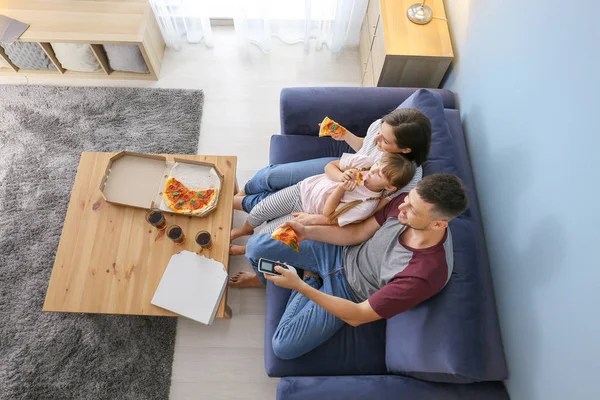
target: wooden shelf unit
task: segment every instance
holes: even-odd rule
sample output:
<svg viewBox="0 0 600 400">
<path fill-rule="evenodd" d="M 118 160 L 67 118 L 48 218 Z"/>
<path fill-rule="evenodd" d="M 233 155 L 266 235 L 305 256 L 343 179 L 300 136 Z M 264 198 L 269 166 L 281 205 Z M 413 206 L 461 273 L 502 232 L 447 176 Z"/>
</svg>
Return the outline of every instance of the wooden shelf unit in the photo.
<svg viewBox="0 0 600 400">
<path fill-rule="evenodd" d="M 4 15 L 31 25 L 18 40 L 38 43 L 54 65 L 55 70 L 22 70 L 11 62 L 4 50 L 0 46 L 0 57 L 7 61 L 11 68 L 0 68 L 0 76 L 60 76 L 82 78 L 135 79 L 158 80 L 165 48 L 165 44 L 157 22 L 151 7 L 146 0 L 1 0 L 0 5 L 0 15 Z M 50 43 L 69 43 L 88 44 L 102 69 L 100 72 L 82 72 L 65 70 L 56 57 Z M 148 68 L 149 73 L 140 73 L 111 70 L 103 44 L 133 45 L 138 46 Z"/>
</svg>

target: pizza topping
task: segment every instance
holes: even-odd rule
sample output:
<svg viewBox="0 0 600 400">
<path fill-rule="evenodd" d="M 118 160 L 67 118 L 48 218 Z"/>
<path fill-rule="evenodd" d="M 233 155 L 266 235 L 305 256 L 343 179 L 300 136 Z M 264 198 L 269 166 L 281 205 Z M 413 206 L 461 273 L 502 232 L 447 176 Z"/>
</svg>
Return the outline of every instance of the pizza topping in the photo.
<svg viewBox="0 0 600 400">
<path fill-rule="evenodd" d="M 178 197 L 180 194 L 180 192 L 176 192 L 178 191 L 172 193 L 173 197 Z"/>
<path fill-rule="evenodd" d="M 177 205 L 182 206 L 184 203 L 185 202 L 181 200 L 179 201 L 178 201 Z"/>
<path fill-rule="evenodd" d="M 201 192 L 197 192 L 197 197 L 202 198 L 206 197 L 204 195 L 203 196 Z"/>
<path fill-rule="evenodd" d="M 334 123 L 330 126 L 330 130 L 333 131 L 337 130 L 339 126 L 337 125 L 339 124 Z"/>
</svg>

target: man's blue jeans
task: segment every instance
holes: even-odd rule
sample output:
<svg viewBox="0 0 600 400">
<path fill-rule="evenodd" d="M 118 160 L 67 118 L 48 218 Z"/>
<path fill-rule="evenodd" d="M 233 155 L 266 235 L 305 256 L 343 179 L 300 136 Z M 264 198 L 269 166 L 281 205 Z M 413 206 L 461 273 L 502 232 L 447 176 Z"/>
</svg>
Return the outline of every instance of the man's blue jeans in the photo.
<svg viewBox="0 0 600 400">
<path fill-rule="evenodd" d="M 312 277 L 305 280 L 312 287 L 330 295 L 356 302 L 343 272 L 343 262 L 342 257 L 343 247 L 314 241 L 303 241 L 300 245 L 300 252 L 296 252 L 281 242 L 272 239 L 269 234 L 256 234 L 248 242 L 246 256 L 259 276 L 262 282 L 266 282 L 263 275 L 257 271 L 258 262 L 260 258 L 285 262 L 297 268 L 318 274 L 323 280 L 322 286 L 319 279 Z M 281 359 L 292 359 L 300 356 L 314 349 L 329 339 L 344 325 L 343 321 L 334 316 L 300 293 L 293 291 L 289 299 L 284 313 L 272 339 L 274 353 Z"/>
<path fill-rule="evenodd" d="M 325 167 L 329 162 L 340 159 L 335 157 L 326 157 L 285 164 L 271 165 L 259 170 L 246 184 L 244 188 L 246 195 L 242 202 L 242 207 L 248 214 L 257 203 L 274 192 L 295 184 L 309 177 L 324 173 Z"/>
</svg>

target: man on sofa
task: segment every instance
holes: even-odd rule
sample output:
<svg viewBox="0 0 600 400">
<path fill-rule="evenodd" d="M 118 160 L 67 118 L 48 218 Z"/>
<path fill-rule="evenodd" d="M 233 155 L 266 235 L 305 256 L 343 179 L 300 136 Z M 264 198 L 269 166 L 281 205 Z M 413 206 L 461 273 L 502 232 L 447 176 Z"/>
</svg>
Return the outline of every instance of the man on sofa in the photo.
<svg viewBox="0 0 600 400">
<path fill-rule="evenodd" d="M 248 241 L 247 256 L 256 272 L 259 258 L 280 260 L 305 271 L 303 281 L 295 272 L 276 267 L 281 276 L 267 276 L 274 284 L 294 290 L 272 340 L 274 353 L 281 359 L 291 359 L 303 355 L 326 341 L 346 323 L 356 326 L 383 318 L 388 318 L 407 310 L 438 293 L 448 283 L 453 267 L 452 237 L 447 224 L 469 207 L 466 190 L 459 178 L 450 174 L 436 174 L 423 178 L 411 192 L 397 197 L 384 208 L 362 223 L 345 226 L 304 226 L 297 222 L 285 222 L 296 231 L 301 242 L 299 254 L 285 245 L 270 238 L 268 234 L 256 235 Z M 257 276 L 264 283 L 265 276 Z"/>
</svg>

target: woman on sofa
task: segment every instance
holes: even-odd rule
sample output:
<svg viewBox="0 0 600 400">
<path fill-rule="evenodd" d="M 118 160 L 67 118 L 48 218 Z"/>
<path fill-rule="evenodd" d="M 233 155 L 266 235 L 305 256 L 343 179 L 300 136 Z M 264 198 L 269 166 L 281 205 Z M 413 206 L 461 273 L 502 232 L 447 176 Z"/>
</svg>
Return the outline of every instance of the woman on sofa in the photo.
<svg viewBox="0 0 600 400">
<path fill-rule="evenodd" d="M 410 191 L 422 177 L 422 165 L 427 158 L 431 140 L 431 124 L 428 118 L 421 112 L 412 108 L 403 108 L 395 110 L 372 123 L 368 129 L 366 137 L 362 138 L 350 133 L 332 136 L 336 140 L 343 140 L 360 155 L 365 155 L 377 162 L 384 153 L 399 153 L 416 164 L 416 172 L 410 183 L 403 188 L 383 198 L 376 209 L 379 210 L 395 197 L 401 193 Z M 330 162 L 339 159 L 327 157 L 265 167 L 256 173 L 246 184 L 243 190 L 234 197 L 233 209 L 243 210 L 249 213 L 256 204 L 266 197 L 281 189 L 294 185 L 306 178 L 323 173 L 326 165 Z M 230 255 L 241 255 L 245 253 L 245 246 L 231 245 L 230 250 Z M 297 216 L 301 223 L 311 224 L 311 216 L 304 214 Z"/>
<path fill-rule="evenodd" d="M 431 137 L 431 123 L 425 115 L 416 109 L 405 108 L 395 110 L 380 119 L 373 122 L 368 129 L 364 139 L 351 133 L 343 135 L 332 135 L 333 139 L 346 142 L 357 154 L 369 156 L 374 162 L 378 162 L 384 152 L 401 153 L 409 160 L 415 162 L 417 169 L 414 179 L 402 190 L 397 192 L 409 192 L 422 177 L 422 163 L 426 160 L 430 145 Z M 243 190 L 234 197 L 234 209 L 249 211 L 264 198 L 277 191 L 295 184 L 308 177 L 323 173 L 326 165 L 330 162 L 340 158 L 334 157 L 321 158 L 285 164 L 267 166 L 256 173 L 246 184 Z"/>
</svg>

